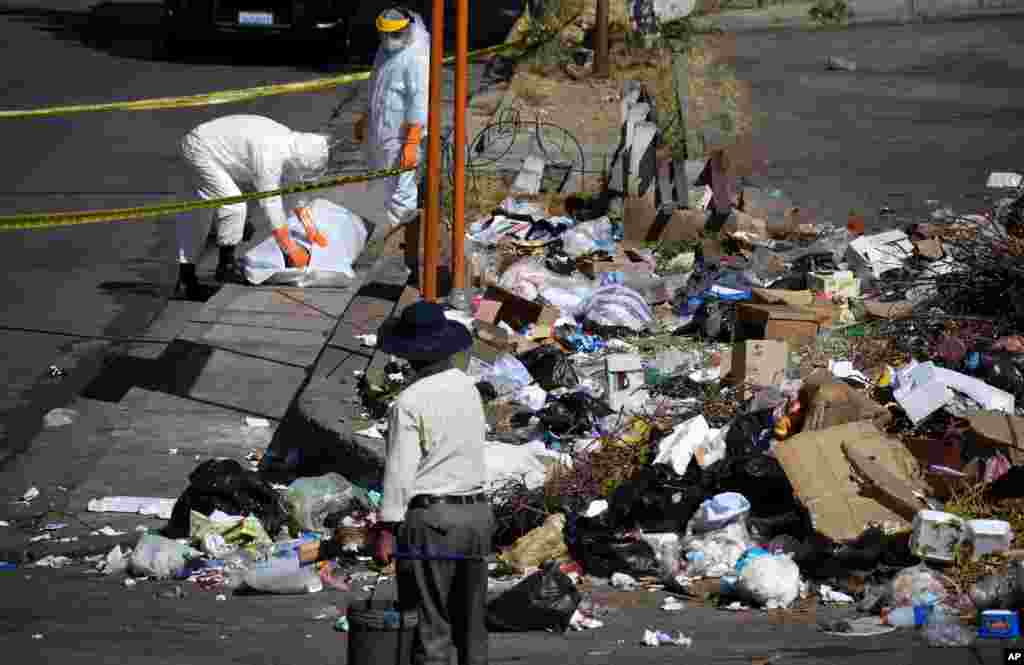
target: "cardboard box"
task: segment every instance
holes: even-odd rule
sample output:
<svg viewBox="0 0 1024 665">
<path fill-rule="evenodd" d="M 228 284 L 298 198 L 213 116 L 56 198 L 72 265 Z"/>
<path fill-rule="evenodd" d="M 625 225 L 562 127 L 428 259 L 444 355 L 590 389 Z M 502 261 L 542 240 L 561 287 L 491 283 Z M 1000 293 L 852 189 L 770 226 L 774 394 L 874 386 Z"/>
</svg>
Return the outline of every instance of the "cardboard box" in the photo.
<svg viewBox="0 0 1024 665">
<path fill-rule="evenodd" d="M 499 287 L 490 287 L 484 294 L 475 317 L 479 321 L 495 325 L 504 322 L 514 330 L 518 331 L 532 324 L 538 326 L 553 325 L 559 318 L 560 312 L 557 308 L 532 302 Z"/>
<path fill-rule="evenodd" d="M 656 228 L 659 217 L 659 210 L 656 204 L 654 187 L 645 196 L 625 198 L 623 205 L 623 234 L 626 241 L 634 243 L 655 242 L 660 229 Z"/>
<path fill-rule="evenodd" d="M 742 303 L 737 306 L 737 325 L 742 335 L 749 339 L 788 340 L 795 342 L 803 342 L 815 339 L 821 326 L 821 314 L 810 307 L 798 308 L 786 305 L 772 305 L 748 303 Z"/>
<path fill-rule="evenodd" d="M 650 265 L 644 262 L 633 261 L 627 256 L 619 254 L 607 261 L 583 260 L 577 261 L 577 266 L 581 273 L 585 274 L 592 279 L 598 279 L 605 274 L 619 272 L 631 272 L 648 273 L 652 272 Z"/>
<path fill-rule="evenodd" d="M 871 423 L 863 421 L 812 432 L 803 432 L 776 445 L 775 455 L 790 481 L 795 493 L 811 514 L 816 531 L 837 541 L 854 539 L 861 535 L 869 523 L 887 523 L 909 528 L 903 508 L 889 507 L 893 501 L 874 488 L 866 488 L 856 481 L 856 473 L 843 448 L 859 453 L 858 458 L 876 462 L 901 482 L 899 489 L 920 477 L 920 465 L 900 440 L 887 437 Z"/>
<path fill-rule="evenodd" d="M 815 293 L 824 293 L 830 297 L 859 298 L 861 291 L 860 279 L 855 277 L 853 271 L 839 271 L 830 273 L 809 273 L 808 278 L 808 288 Z"/>
<path fill-rule="evenodd" d="M 775 386 L 784 382 L 789 360 L 790 349 L 787 342 L 772 340 L 749 340 L 734 345 L 731 355 L 731 375 L 735 383 L 756 386 Z M 746 399 L 747 394 L 742 398 Z"/>
</svg>

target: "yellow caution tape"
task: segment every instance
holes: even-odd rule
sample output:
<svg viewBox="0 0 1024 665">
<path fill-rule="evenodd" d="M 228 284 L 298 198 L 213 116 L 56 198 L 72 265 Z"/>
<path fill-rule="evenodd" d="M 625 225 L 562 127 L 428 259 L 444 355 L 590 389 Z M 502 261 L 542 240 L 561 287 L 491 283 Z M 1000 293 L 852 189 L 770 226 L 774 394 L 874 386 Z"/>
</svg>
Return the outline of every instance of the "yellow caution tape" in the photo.
<svg viewBox="0 0 1024 665">
<path fill-rule="evenodd" d="M 144 111 L 187 108 L 243 102 L 265 97 L 288 94 L 318 92 L 370 79 L 371 70 L 354 73 L 293 83 L 274 84 L 249 88 L 219 91 L 186 96 L 155 98 L 129 101 L 61 106 L 22 110 L 0 110 L 0 119 L 9 119 L 54 116 L 103 111 Z M 520 43 L 510 43 L 481 49 L 470 53 L 470 58 L 476 58 L 519 47 Z M 445 65 L 454 62 L 454 56 L 445 58 Z"/>
<path fill-rule="evenodd" d="M 281 189 L 206 200 L 169 203 L 142 207 L 87 211 L 29 214 L 0 217 L 0 231 L 6 231 L 120 221 L 139 220 L 181 213 L 199 209 L 216 208 L 227 205 L 262 199 L 311 191 L 394 176 L 411 169 L 391 169 L 356 175 L 338 176 L 313 183 L 305 183 Z"/>
</svg>

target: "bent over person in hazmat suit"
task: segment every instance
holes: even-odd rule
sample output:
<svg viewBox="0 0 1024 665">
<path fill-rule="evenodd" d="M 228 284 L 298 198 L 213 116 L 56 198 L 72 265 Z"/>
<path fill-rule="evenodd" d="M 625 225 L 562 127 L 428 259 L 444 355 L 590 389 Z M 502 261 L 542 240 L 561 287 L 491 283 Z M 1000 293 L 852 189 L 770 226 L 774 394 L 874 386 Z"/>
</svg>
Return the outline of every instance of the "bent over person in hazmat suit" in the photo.
<svg viewBox="0 0 1024 665">
<path fill-rule="evenodd" d="M 380 45 L 374 63 L 369 89 L 368 107 L 355 124 L 355 140 L 364 144 L 364 151 L 370 170 L 419 167 L 422 159 L 428 112 L 430 37 L 420 16 L 405 9 L 388 9 L 379 16 L 376 23 L 380 38 Z M 373 262 L 383 254 L 385 241 L 398 227 L 415 221 L 418 214 L 418 170 L 411 170 L 376 182 L 372 190 L 381 196 L 381 213 L 372 220 L 374 227 L 363 256 L 363 262 Z"/>
<path fill-rule="evenodd" d="M 195 128 L 184 137 L 180 145 L 181 154 L 192 170 L 198 197 L 204 199 L 240 196 L 243 187 L 257 191 L 275 190 L 326 173 L 331 143 L 326 135 L 297 132 L 268 118 L 254 115 L 232 115 L 209 121 Z M 184 287 L 187 299 L 201 299 L 201 291 L 196 274 L 196 261 L 202 249 L 212 219 L 220 254 L 215 276 L 218 282 L 233 280 L 240 274 L 235 255 L 236 247 L 243 239 L 247 210 L 245 202 L 199 211 L 200 220 L 179 218 L 177 225 L 179 273 L 178 288 Z M 259 200 L 270 222 L 273 233 L 289 267 L 303 268 L 309 264 L 309 252 L 290 237 L 284 200 L 279 196 Z M 325 247 L 327 240 L 315 227 L 309 210 L 301 206 L 295 211 L 311 241 Z"/>
</svg>

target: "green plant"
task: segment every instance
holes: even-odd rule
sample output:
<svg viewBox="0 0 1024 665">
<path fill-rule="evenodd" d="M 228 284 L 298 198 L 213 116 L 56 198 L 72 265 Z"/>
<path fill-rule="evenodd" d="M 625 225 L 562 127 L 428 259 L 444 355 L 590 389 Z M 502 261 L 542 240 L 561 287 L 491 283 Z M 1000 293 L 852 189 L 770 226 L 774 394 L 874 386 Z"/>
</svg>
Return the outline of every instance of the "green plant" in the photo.
<svg viewBox="0 0 1024 665">
<path fill-rule="evenodd" d="M 822 27 L 832 27 L 844 24 L 849 18 L 850 14 L 848 4 L 845 0 L 818 0 L 809 8 L 808 13 L 810 19 Z"/>
</svg>

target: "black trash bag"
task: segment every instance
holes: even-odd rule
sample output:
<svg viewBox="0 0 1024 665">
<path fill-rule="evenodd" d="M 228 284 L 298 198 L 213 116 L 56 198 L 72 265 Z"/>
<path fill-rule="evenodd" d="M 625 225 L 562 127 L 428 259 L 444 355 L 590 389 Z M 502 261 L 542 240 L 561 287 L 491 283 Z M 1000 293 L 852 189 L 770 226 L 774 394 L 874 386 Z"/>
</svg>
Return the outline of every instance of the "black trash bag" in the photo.
<svg viewBox="0 0 1024 665">
<path fill-rule="evenodd" d="M 762 449 L 758 444 L 764 430 L 772 428 L 772 409 L 742 415 L 731 424 L 725 440 L 728 457 L 746 457 L 760 453 Z"/>
<path fill-rule="evenodd" d="M 494 632 L 509 632 L 552 631 L 564 633 L 569 627 L 573 616 L 581 600 L 581 595 L 573 581 L 561 571 L 559 562 L 548 562 L 545 566 L 493 600 L 488 604 L 486 617 L 488 630 Z"/>
<path fill-rule="evenodd" d="M 579 380 L 572 363 L 566 354 L 553 345 L 543 345 L 520 355 L 518 358 L 523 364 L 541 388 L 548 391 L 558 388 L 574 388 L 579 385 Z"/>
<path fill-rule="evenodd" d="M 986 370 L 984 380 L 990 385 L 1018 397 L 1024 394 L 1024 375 L 1015 363 L 1012 355 L 1004 353 L 1000 353 L 993 356 L 993 365 Z"/>
<path fill-rule="evenodd" d="M 493 384 L 485 381 L 481 381 L 476 384 L 476 388 L 480 394 L 482 400 L 485 404 L 491 402 L 497 398 L 498 394 Z"/>
<path fill-rule="evenodd" d="M 288 509 L 285 499 L 255 472 L 246 470 L 236 460 L 209 460 L 199 465 L 189 476 L 190 485 L 176 502 L 170 519 L 163 532 L 164 537 L 175 539 L 189 537 L 192 510 L 207 516 L 217 510 L 233 515 L 256 515 L 271 538 L 277 535 L 288 520 Z"/>
<path fill-rule="evenodd" d="M 1008 472 L 995 481 L 990 485 L 987 493 L 990 498 L 999 500 L 1004 499 L 1024 497 L 1024 466 L 1012 466 Z"/>
<path fill-rule="evenodd" d="M 539 418 L 542 425 L 551 432 L 556 435 L 561 435 L 570 431 L 577 424 L 577 420 L 571 410 L 563 403 L 557 401 L 548 404 L 543 411 L 539 414 Z"/>
<path fill-rule="evenodd" d="M 578 519 L 571 533 L 566 532 L 566 542 L 570 554 L 583 568 L 586 573 L 603 578 L 610 578 L 616 571 L 635 577 L 660 575 L 660 566 L 653 550 L 649 544 L 643 541 L 617 540 L 606 530 L 581 529 Z"/>
<path fill-rule="evenodd" d="M 638 527 L 648 533 L 681 532 L 707 495 L 699 485 L 683 483 L 675 474 L 661 466 L 645 468 L 617 487 L 610 500 L 609 518 L 617 531 Z"/>
</svg>

